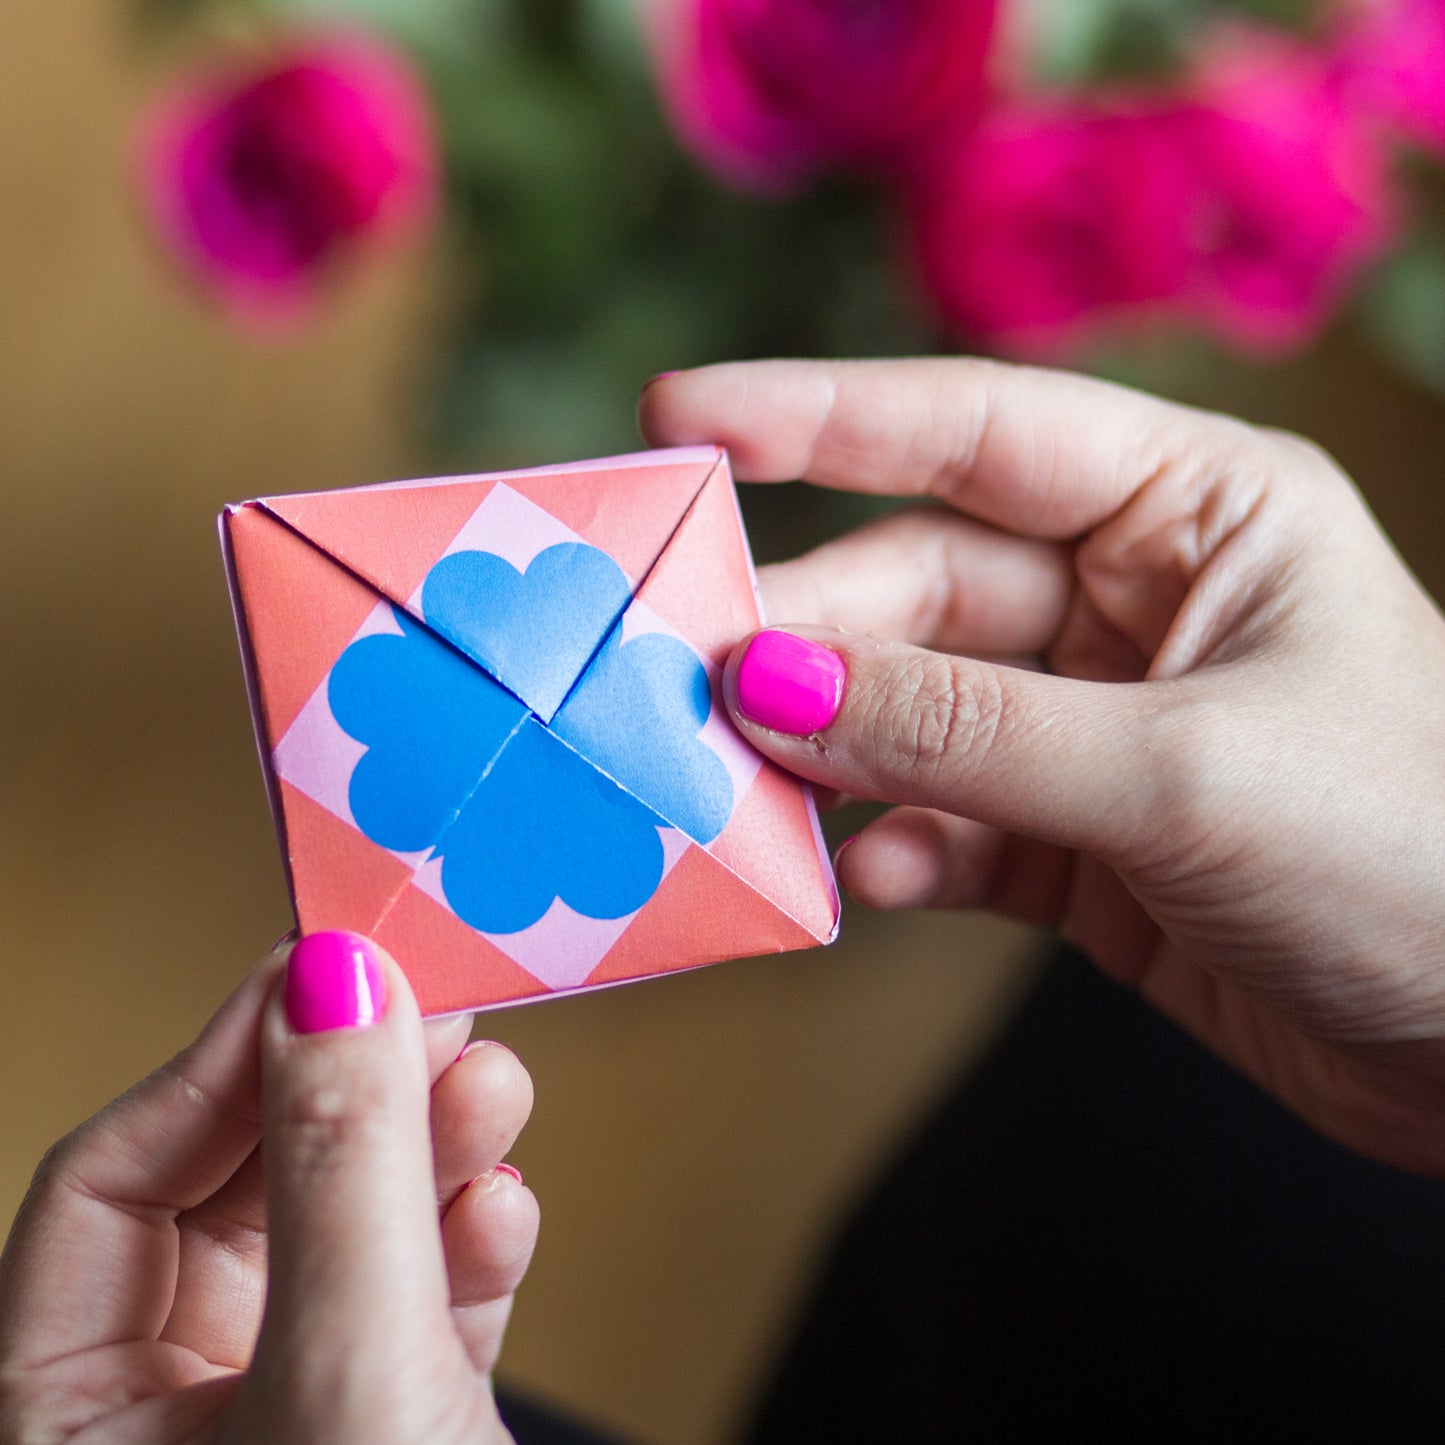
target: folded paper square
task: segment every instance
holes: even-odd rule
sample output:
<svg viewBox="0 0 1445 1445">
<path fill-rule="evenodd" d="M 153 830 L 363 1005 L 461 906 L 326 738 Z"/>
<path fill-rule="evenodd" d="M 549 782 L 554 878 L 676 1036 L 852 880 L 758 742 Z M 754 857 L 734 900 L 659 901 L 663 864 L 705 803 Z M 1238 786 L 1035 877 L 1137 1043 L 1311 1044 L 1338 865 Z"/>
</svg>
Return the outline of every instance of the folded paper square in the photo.
<svg viewBox="0 0 1445 1445">
<path fill-rule="evenodd" d="M 435 1014 L 596 987 L 740 956 L 829 943 L 837 932 L 838 898 L 809 790 L 757 754 L 732 728 L 718 694 L 721 665 L 732 646 L 761 623 L 752 568 L 725 453 L 693 447 L 522 472 L 404 482 L 256 500 L 226 508 L 220 525 L 260 749 L 300 927 L 353 929 L 378 939 L 406 969 L 425 1013 Z"/>
</svg>

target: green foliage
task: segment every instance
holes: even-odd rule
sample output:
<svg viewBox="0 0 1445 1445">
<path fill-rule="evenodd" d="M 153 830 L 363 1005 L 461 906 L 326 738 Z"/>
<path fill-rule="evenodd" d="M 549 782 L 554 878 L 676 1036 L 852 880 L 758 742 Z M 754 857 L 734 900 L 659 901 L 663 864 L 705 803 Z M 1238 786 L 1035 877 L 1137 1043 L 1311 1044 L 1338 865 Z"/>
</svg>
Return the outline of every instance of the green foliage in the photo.
<svg viewBox="0 0 1445 1445">
<path fill-rule="evenodd" d="M 1043 82 L 1062 85 L 1083 84 L 1109 78 L 1161 77 L 1185 64 L 1191 44 L 1209 26 L 1233 18 L 1259 21 L 1303 33 L 1317 26 L 1322 8 L 1317 0 L 1022 0 L 1040 47 L 1036 69 Z"/>
<path fill-rule="evenodd" d="M 684 153 L 663 116 L 632 0 L 133 0 L 152 25 L 352 21 L 369 25 L 406 46 L 427 73 L 441 120 L 447 189 L 446 241 L 460 282 L 441 363 L 427 389 L 431 440 L 443 466 L 517 465 L 634 446 L 633 410 L 639 386 L 653 372 L 716 360 L 761 355 L 887 355 L 936 350 L 948 344 L 916 294 L 881 188 L 839 182 L 781 202 L 735 194 Z M 1086 86 L 1121 78 L 1170 76 L 1208 27 L 1233 16 L 1309 32 L 1326 12 L 1325 0 L 1001 0 L 1020 9 L 1035 41 L 1034 80 L 1046 86 Z M 1382 268 L 1361 309 L 1366 324 L 1384 348 L 1421 382 L 1445 393 L 1445 223 L 1444 219 Z M 1203 342 L 1160 331 L 1083 360 L 1110 375 L 1153 382 L 1197 364 Z M 797 546 L 868 504 L 843 498 L 831 517 L 786 488 L 769 488 L 750 502 L 765 556 L 775 535 Z"/>
<path fill-rule="evenodd" d="M 513 27 L 479 64 L 434 63 L 431 71 L 447 137 L 454 243 L 475 268 L 475 293 L 455 328 L 458 364 L 444 386 L 436 440 L 450 453 L 515 461 L 633 443 L 632 411 L 640 382 L 659 369 L 756 354 L 894 353 L 926 347 L 934 339 L 895 262 L 887 222 L 872 199 L 850 189 L 826 190 L 786 205 L 753 200 L 726 191 L 682 154 L 660 115 L 640 36 L 631 31 L 630 8 L 608 0 L 550 8 L 567 16 Z"/>
<path fill-rule="evenodd" d="M 1367 327 L 1387 356 L 1417 383 L 1445 397 L 1445 231 L 1423 231 L 1382 265 L 1364 299 L 1363 314 Z"/>
</svg>

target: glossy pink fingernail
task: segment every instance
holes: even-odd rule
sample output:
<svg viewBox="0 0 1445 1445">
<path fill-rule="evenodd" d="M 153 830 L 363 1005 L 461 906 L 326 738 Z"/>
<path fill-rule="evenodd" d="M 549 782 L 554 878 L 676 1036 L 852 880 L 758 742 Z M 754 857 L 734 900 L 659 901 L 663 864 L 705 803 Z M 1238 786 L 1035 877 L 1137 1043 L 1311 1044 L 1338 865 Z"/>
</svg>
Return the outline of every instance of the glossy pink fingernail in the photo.
<svg viewBox="0 0 1445 1445">
<path fill-rule="evenodd" d="M 384 1016 L 387 1002 L 385 981 L 374 946 L 364 936 L 344 931 L 327 931 L 303 936 L 290 953 L 285 988 L 285 1008 L 291 1025 L 298 1033 L 309 1034 L 336 1029 L 368 1027 Z"/>
<path fill-rule="evenodd" d="M 854 834 L 843 840 L 834 852 L 832 860 L 835 871 L 836 870 L 844 853 L 858 840 L 859 834 Z"/>
<path fill-rule="evenodd" d="M 523 1182 L 523 1177 L 520 1171 L 514 1166 L 508 1163 L 503 1162 L 495 1166 L 495 1171 L 499 1173 L 507 1175 L 519 1184 Z"/>
<path fill-rule="evenodd" d="M 807 735 L 826 727 L 835 719 L 842 702 L 847 673 L 842 656 L 822 644 L 786 632 L 769 630 L 758 633 L 751 641 L 739 665 L 736 678 L 738 708 L 746 718 L 765 727 L 788 734 Z"/>
<path fill-rule="evenodd" d="M 680 374 L 678 370 L 674 369 L 661 372 L 650 377 L 644 384 L 642 388 L 644 391 L 655 384 Z"/>
</svg>

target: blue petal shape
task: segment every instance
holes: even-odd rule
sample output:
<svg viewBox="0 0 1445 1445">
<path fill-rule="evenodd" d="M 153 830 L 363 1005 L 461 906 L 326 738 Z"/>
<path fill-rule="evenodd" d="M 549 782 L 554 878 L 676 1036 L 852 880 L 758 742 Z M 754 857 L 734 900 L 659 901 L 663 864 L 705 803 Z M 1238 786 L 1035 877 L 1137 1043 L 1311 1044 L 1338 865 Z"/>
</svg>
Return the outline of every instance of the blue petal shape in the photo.
<svg viewBox="0 0 1445 1445">
<path fill-rule="evenodd" d="M 626 579 L 610 558 L 579 543 L 541 552 L 524 575 L 489 553 L 458 553 L 436 564 L 422 589 L 427 628 L 396 612 L 400 635 L 371 635 L 348 646 L 332 670 L 328 696 L 339 726 L 367 746 L 349 782 L 352 812 L 363 833 L 382 846 L 404 852 L 431 849 L 441 860 L 441 887 L 458 917 L 484 933 L 509 934 L 536 923 L 559 898 L 579 914 L 600 920 L 625 917 L 644 905 L 661 882 L 665 859 L 659 829 L 668 823 L 703 843 L 720 833 L 733 809 L 732 784 L 723 762 L 697 737 L 712 709 L 706 670 L 687 646 L 664 634 L 647 634 L 622 644 L 619 613 L 626 598 Z M 549 731 L 506 686 L 535 698 L 566 695 L 579 671 L 583 674 Z M 493 681 L 471 657 L 484 648 L 508 675 Z M 467 657 L 427 629 L 432 627 L 469 647 Z M 593 657 L 593 633 L 606 638 Z"/>
<path fill-rule="evenodd" d="M 481 551 L 462 551 L 443 558 L 432 568 L 423 586 L 422 612 L 428 624 L 478 662 L 547 723 L 630 599 L 628 580 L 615 562 L 602 551 L 582 543 L 564 543 L 544 549 L 522 574 L 500 557 Z"/>
<path fill-rule="evenodd" d="M 369 747 L 351 775 L 349 799 L 355 821 L 366 835 L 385 848 L 414 852 L 432 846 L 525 716 L 526 708 L 468 661 L 400 611 L 392 610 L 403 634 L 373 634 L 350 645 L 335 664 L 329 679 L 328 698 L 334 718 L 347 733 Z"/>
<path fill-rule="evenodd" d="M 703 665 L 688 647 L 664 633 L 647 633 L 622 643 L 620 622 L 552 722 L 553 730 L 666 820 L 699 843 L 708 843 L 723 829 L 733 809 L 732 780 L 720 757 L 697 738 L 711 711 L 710 683 Z"/>
<path fill-rule="evenodd" d="M 556 897 L 587 918 L 616 919 L 637 911 L 654 893 L 662 877 L 664 857 L 656 816 L 530 719 L 510 742 L 482 784 L 440 841 L 443 891 L 458 917 L 483 933 L 512 933 L 539 921 Z"/>
</svg>

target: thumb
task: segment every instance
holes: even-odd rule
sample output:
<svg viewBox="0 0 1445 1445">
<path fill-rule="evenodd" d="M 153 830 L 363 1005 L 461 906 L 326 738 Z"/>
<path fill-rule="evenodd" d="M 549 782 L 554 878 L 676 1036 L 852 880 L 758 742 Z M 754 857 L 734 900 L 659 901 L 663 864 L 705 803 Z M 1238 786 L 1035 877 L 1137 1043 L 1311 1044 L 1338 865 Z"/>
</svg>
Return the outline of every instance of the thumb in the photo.
<svg viewBox="0 0 1445 1445">
<path fill-rule="evenodd" d="M 1086 682 L 1040 674 L 830 629 L 803 626 L 757 632 L 734 650 L 725 671 L 724 694 L 735 722 L 757 748 L 789 770 L 815 783 L 858 797 L 939 809 L 1039 840 L 1111 856 L 1123 851 L 1145 813 L 1144 766 L 1147 762 L 1151 685 Z"/>
<path fill-rule="evenodd" d="M 262 1024 L 263 1151 L 270 1241 L 268 1299 L 253 1372 L 264 1392 L 284 1380 L 282 1395 L 294 1407 L 323 1409 L 333 1421 L 341 1403 L 357 1404 L 357 1388 L 394 1377 L 401 1342 L 426 1343 L 448 1319 L 449 1294 L 439 1231 L 429 1128 L 429 1076 L 420 1014 L 404 974 L 372 942 L 353 933 L 325 932 L 305 936 L 293 947 L 283 984 L 273 991 Z"/>
</svg>

